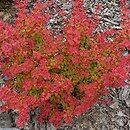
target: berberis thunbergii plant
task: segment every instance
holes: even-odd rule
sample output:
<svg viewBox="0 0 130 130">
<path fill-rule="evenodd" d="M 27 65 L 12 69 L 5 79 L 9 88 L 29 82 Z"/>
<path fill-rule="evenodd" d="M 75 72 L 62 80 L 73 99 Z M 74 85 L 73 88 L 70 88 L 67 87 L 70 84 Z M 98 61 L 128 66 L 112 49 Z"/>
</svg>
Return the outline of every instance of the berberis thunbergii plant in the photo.
<svg viewBox="0 0 130 130">
<path fill-rule="evenodd" d="M 73 9 L 71 18 L 68 20 L 63 28 L 64 30 L 63 34 L 58 35 L 54 37 L 44 24 L 50 19 L 49 13 L 45 12 L 46 8 L 54 1 L 46 2 L 48 3 L 37 2 L 33 10 L 28 13 L 26 8 L 28 1 L 27 1 L 17 2 L 18 16 L 15 20 L 15 24 L 10 25 L 0 20 L 0 64 L 2 67 L 2 73 L 9 78 L 4 87 L 0 89 L 0 100 L 6 102 L 2 107 L 2 111 L 7 111 L 10 109 L 18 110 L 19 117 L 16 122 L 19 127 L 23 128 L 26 122 L 28 122 L 29 112 L 38 107 L 41 111 L 39 119 L 41 123 L 46 119 L 57 127 L 59 125 L 65 123 L 71 123 L 73 116 L 82 114 L 84 112 L 98 101 L 100 97 L 108 93 L 106 87 L 110 86 L 113 87 L 119 87 L 124 86 L 125 82 L 123 82 L 127 79 L 128 71 L 126 65 L 130 65 L 130 56 L 122 57 L 122 52 L 125 47 L 130 48 L 130 21 L 124 13 L 126 7 L 121 10 L 123 15 L 122 30 L 116 30 L 112 29 L 102 33 L 92 34 L 99 23 L 86 16 L 86 10 L 84 9 L 82 0 L 75 0 L 73 4 Z M 108 41 L 107 37 L 112 34 L 114 35 L 113 41 Z"/>
</svg>

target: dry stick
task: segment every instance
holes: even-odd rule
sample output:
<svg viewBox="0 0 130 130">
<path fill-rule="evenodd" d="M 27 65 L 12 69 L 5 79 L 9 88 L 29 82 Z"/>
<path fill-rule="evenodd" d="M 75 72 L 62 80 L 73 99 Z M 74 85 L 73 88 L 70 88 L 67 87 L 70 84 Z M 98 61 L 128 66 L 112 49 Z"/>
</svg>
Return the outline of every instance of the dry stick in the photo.
<svg viewBox="0 0 130 130">
<path fill-rule="evenodd" d="M 119 25 L 119 23 L 112 21 L 106 18 L 101 18 L 105 21 L 106 21 L 115 25 Z"/>
</svg>

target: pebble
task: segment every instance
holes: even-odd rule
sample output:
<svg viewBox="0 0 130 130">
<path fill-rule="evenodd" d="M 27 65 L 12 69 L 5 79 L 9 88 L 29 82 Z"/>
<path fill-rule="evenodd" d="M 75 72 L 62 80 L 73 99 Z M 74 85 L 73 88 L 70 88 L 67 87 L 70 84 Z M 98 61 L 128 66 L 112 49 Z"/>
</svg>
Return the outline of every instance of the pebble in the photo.
<svg viewBox="0 0 130 130">
<path fill-rule="evenodd" d="M 126 99 L 128 100 L 125 100 L 127 107 L 129 107 L 130 109 L 130 99 Z"/>
<path fill-rule="evenodd" d="M 123 87 L 119 94 L 119 99 L 122 100 L 127 100 L 129 98 L 130 92 L 130 86 L 126 85 L 127 86 Z"/>
</svg>

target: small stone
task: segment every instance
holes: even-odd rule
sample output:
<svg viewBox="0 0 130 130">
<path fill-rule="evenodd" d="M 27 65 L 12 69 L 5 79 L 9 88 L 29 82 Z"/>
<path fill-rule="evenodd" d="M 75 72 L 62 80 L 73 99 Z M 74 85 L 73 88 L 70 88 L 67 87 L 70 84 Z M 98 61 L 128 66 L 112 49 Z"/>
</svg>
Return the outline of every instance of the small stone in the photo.
<svg viewBox="0 0 130 130">
<path fill-rule="evenodd" d="M 110 108 L 115 109 L 120 107 L 117 105 L 119 105 L 118 101 L 115 101 L 114 103 L 110 105 Z"/>
<path fill-rule="evenodd" d="M 127 107 L 130 107 L 130 99 L 126 99 L 128 100 L 125 100 Z"/>
<path fill-rule="evenodd" d="M 114 130 L 120 130 L 116 128 L 116 127 L 114 128 L 112 129 Z"/>
<path fill-rule="evenodd" d="M 119 99 L 122 100 L 127 100 L 129 96 L 130 92 L 130 88 L 127 84 L 124 88 L 123 87 L 119 94 Z"/>
<path fill-rule="evenodd" d="M 4 79 L 5 82 L 9 80 L 9 77 L 5 76 Z"/>
<path fill-rule="evenodd" d="M 4 12 L 0 12 L 0 18 L 2 18 L 4 14 Z"/>
<path fill-rule="evenodd" d="M 121 111 L 120 111 L 116 114 L 120 117 L 125 117 L 126 115 Z"/>
<path fill-rule="evenodd" d="M 124 127 L 124 123 L 125 123 L 123 119 L 124 118 L 119 118 L 114 122 L 118 123 L 116 124 L 122 127 L 123 125 Z"/>
</svg>

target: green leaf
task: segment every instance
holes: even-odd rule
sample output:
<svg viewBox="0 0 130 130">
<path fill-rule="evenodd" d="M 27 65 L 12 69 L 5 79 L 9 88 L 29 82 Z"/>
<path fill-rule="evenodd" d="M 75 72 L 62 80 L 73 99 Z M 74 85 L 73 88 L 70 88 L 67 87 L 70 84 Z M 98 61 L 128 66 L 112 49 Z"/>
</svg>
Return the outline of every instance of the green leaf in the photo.
<svg viewBox="0 0 130 130">
<path fill-rule="evenodd" d="M 32 87 L 29 93 L 30 96 L 36 96 L 37 97 L 41 95 L 43 91 L 43 89 L 38 90 L 36 87 Z"/>
<path fill-rule="evenodd" d="M 98 65 L 96 61 L 95 63 L 94 59 L 90 65 L 90 71 L 92 72 L 98 68 Z"/>
<path fill-rule="evenodd" d="M 92 81 L 90 77 L 87 77 L 83 79 L 83 83 L 89 83 L 87 84 L 92 83 Z"/>
<path fill-rule="evenodd" d="M 91 44 L 89 43 L 89 39 L 86 35 L 83 39 L 81 39 L 80 43 L 80 47 L 79 47 L 81 50 L 84 49 L 90 50 L 91 48 Z"/>
</svg>

